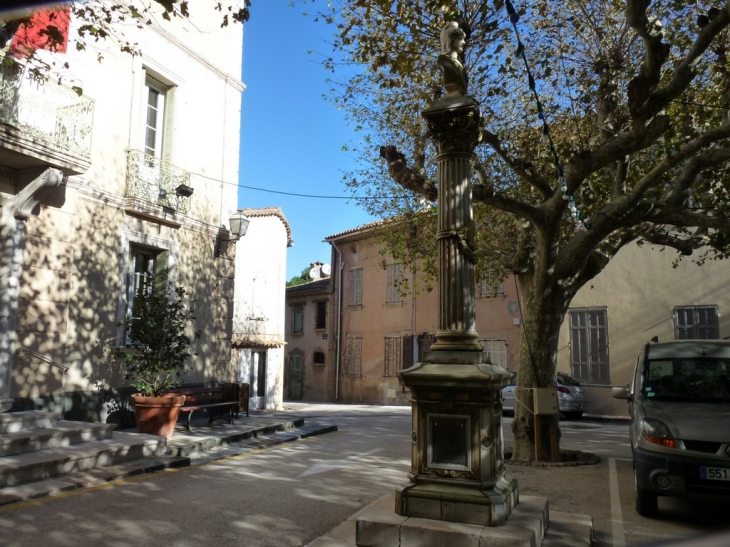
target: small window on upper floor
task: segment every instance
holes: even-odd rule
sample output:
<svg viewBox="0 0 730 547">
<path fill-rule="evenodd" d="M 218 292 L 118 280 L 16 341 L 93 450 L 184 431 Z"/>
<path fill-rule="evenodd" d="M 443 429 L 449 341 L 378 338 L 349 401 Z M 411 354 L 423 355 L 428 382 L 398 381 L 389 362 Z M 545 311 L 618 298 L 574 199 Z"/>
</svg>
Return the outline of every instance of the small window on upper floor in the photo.
<svg viewBox="0 0 730 547">
<path fill-rule="evenodd" d="M 316 310 L 315 325 L 315 329 L 326 329 L 327 304 L 326 300 L 320 302 L 316 302 Z"/>
<path fill-rule="evenodd" d="M 172 157 L 172 144 L 174 133 L 174 115 L 175 87 L 166 85 L 148 75 L 145 81 L 145 93 L 143 146 L 145 155 L 149 157 L 148 163 L 153 163 L 152 158 L 161 159 L 171 163 Z"/>
<path fill-rule="evenodd" d="M 292 306 L 291 311 L 291 330 L 292 334 L 303 334 L 303 306 L 298 305 L 296 306 Z"/>
<path fill-rule="evenodd" d="M 313 355 L 313 364 L 325 364 L 325 356 L 324 352 L 320 351 L 315 351 Z"/>
<path fill-rule="evenodd" d="M 348 306 L 362 306 L 363 302 L 363 270 L 359 267 L 358 269 L 349 269 L 349 283 L 348 302 Z"/>
<path fill-rule="evenodd" d="M 478 297 L 483 298 L 496 298 L 504 296 L 504 283 L 501 281 L 497 281 L 495 276 L 490 275 L 480 281 L 478 287 Z"/>
<path fill-rule="evenodd" d="M 401 304 L 403 301 L 401 290 L 403 282 L 403 273 L 402 264 L 389 264 L 386 266 L 387 278 L 386 304 Z"/>
</svg>

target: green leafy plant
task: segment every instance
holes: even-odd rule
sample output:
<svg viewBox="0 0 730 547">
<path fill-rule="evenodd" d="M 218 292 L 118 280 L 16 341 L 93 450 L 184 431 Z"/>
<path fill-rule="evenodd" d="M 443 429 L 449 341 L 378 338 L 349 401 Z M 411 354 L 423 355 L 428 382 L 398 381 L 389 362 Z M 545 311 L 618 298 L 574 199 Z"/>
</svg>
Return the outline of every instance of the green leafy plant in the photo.
<svg viewBox="0 0 730 547">
<path fill-rule="evenodd" d="M 143 396 L 160 396 L 170 389 L 181 384 L 183 375 L 189 370 L 186 366 L 187 358 L 198 354 L 192 348 L 192 339 L 200 339 L 200 330 L 194 333 L 192 338 L 186 334 L 187 327 L 196 319 L 186 304 L 186 291 L 182 286 L 173 287 L 167 284 L 152 287 L 152 277 L 148 276 L 135 297 L 132 310 L 122 323 L 128 335 L 128 343 L 125 348 L 116 350 L 116 355 L 125 361 L 125 377 Z M 165 272 L 163 277 L 167 279 L 169 272 Z"/>
</svg>

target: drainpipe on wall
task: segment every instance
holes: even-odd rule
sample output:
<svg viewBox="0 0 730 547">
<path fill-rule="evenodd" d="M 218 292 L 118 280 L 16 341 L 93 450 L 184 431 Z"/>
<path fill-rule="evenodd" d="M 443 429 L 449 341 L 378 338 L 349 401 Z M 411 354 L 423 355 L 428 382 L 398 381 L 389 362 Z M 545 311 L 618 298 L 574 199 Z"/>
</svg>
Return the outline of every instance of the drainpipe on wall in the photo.
<svg viewBox="0 0 730 547">
<path fill-rule="evenodd" d="M 342 281 L 344 265 L 345 265 L 342 261 L 341 253 L 334 242 L 330 242 L 338 255 L 339 266 L 338 283 L 337 308 L 337 342 L 336 346 L 337 350 L 336 359 L 335 397 L 335 401 L 339 401 L 339 377 L 341 354 L 341 341 L 342 319 Z"/>
<path fill-rule="evenodd" d="M 418 342 L 415 330 L 416 322 L 416 280 L 415 265 L 412 272 L 411 291 L 411 299 L 412 303 L 411 308 L 411 323 L 410 327 L 412 339 L 411 355 L 413 356 L 412 365 L 415 365 L 416 363 L 421 361 L 421 356 L 417 355 L 418 349 Z M 403 392 L 405 392 L 405 388 L 403 386 Z"/>
</svg>

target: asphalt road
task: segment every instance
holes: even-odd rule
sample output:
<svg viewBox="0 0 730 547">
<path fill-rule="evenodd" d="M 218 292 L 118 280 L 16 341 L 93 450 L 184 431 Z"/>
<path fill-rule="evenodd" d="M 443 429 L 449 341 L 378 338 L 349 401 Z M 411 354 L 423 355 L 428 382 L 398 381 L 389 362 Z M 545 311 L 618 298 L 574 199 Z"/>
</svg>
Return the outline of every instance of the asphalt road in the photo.
<svg viewBox="0 0 730 547">
<path fill-rule="evenodd" d="M 74 546 L 99 545 L 116 547 L 165 545 L 174 546 L 235 546 L 278 547 L 303 545 L 324 534 L 364 506 L 393 491 L 396 485 L 405 481 L 410 461 L 410 408 L 399 407 L 376 407 L 298 404 L 289 406 L 288 413 L 305 416 L 308 423 L 336 423 L 340 431 L 177 471 L 159 473 L 27 503 L 0 508 L 0 546 Z M 553 510 L 590 514 L 594 519 L 597 546 L 638 545 L 707 533 L 727 522 L 727 500 L 660 500 L 661 518 L 652 520 L 637 516 L 633 509 L 633 483 L 626 425 L 580 421 L 562 423 L 562 446 L 597 453 L 603 458 L 599 465 L 560 468 L 509 466 L 510 472 L 518 478 L 521 495 L 546 495 Z M 512 444 L 508 419 L 505 423 L 505 446 Z"/>
</svg>

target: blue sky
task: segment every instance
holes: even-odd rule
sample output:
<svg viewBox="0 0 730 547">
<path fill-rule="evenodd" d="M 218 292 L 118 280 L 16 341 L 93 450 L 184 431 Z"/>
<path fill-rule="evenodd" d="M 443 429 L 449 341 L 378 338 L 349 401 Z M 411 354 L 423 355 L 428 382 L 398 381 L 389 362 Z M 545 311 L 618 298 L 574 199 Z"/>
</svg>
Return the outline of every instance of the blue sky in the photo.
<svg viewBox="0 0 730 547">
<path fill-rule="evenodd" d="M 345 126 L 343 113 L 321 96 L 329 90 L 326 80 L 328 74 L 318 62 L 322 55 L 332 55 L 327 43 L 332 32 L 330 28 L 302 15 L 303 7 L 289 7 L 289 0 L 257 0 L 252 4 L 250 21 L 245 23 L 242 78 L 247 87 L 242 98 L 240 184 L 280 192 L 348 197 L 349 193 L 342 182 L 342 170 L 354 167 L 354 161 L 342 150 L 342 146 L 353 139 L 353 133 Z M 314 199 L 239 188 L 239 207 L 261 207 L 280 206 L 291 226 L 294 244 L 287 252 L 287 279 L 298 274 L 313 261 L 330 262 L 330 245 L 321 242 L 325 237 L 373 221 L 355 202 L 344 199 Z M 307 54 L 312 49 L 322 54 Z"/>
</svg>

